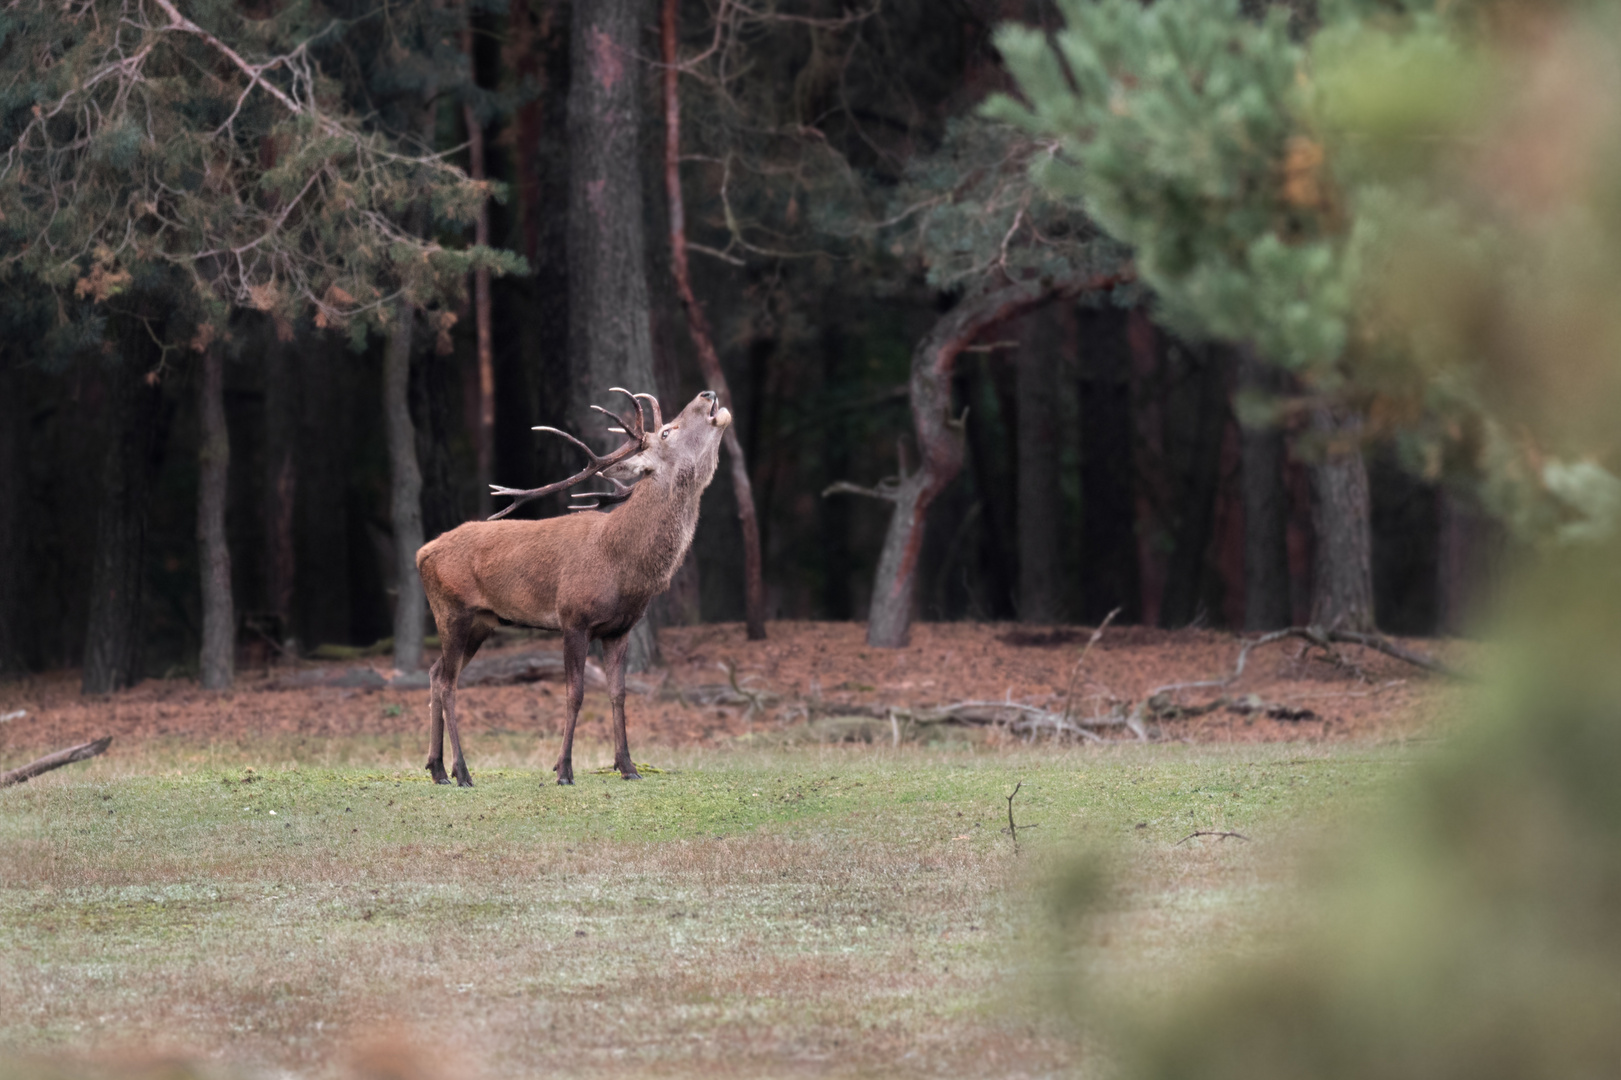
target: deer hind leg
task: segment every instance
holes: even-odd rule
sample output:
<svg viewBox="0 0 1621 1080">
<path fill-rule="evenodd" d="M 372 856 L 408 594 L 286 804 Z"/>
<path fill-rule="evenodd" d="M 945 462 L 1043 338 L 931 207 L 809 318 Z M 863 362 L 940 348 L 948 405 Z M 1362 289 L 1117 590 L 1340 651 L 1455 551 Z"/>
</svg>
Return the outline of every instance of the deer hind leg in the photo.
<svg viewBox="0 0 1621 1080">
<path fill-rule="evenodd" d="M 462 752 L 456 708 L 456 690 L 461 672 L 491 631 L 491 627 L 482 621 L 470 618 L 466 625 L 458 628 L 458 637 L 461 646 L 457 653 L 458 659 L 447 667 L 444 680 L 444 716 L 449 735 L 453 758 L 451 774 L 459 787 L 472 787 L 473 783 Z"/>
<path fill-rule="evenodd" d="M 431 733 L 430 756 L 425 766 L 435 784 L 446 784 L 450 782 L 443 765 L 444 707 L 442 679 L 444 659 L 442 655 L 430 668 L 430 709 Z"/>
<path fill-rule="evenodd" d="M 567 714 L 561 752 L 554 768 L 559 785 L 573 785 L 572 758 L 572 744 L 584 693 L 585 664 L 589 645 L 589 634 L 586 630 L 564 629 L 564 657 L 567 686 Z"/>
<path fill-rule="evenodd" d="M 624 780 L 642 779 L 632 761 L 628 746 L 625 707 L 626 690 L 625 683 L 625 670 L 628 653 L 629 634 L 603 638 L 604 655 L 613 719 L 613 733 L 615 752 L 614 765 Z"/>
</svg>

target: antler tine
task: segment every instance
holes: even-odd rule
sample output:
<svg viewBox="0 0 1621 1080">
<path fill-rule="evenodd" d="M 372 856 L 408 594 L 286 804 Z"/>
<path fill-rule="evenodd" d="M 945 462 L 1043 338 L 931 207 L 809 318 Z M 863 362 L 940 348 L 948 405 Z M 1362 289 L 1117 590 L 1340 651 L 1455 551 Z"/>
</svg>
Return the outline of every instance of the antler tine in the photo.
<svg viewBox="0 0 1621 1080">
<path fill-rule="evenodd" d="M 536 426 L 531 430 L 553 434 L 563 437 L 588 455 L 591 459 L 595 460 L 599 457 L 589 446 L 568 432 L 548 426 Z"/>
<path fill-rule="evenodd" d="M 621 387 L 611 387 L 609 392 L 617 392 L 630 397 L 636 409 L 638 420 L 637 429 L 634 436 L 644 439 L 647 437 L 646 417 L 640 400 L 641 396 Z"/>
<path fill-rule="evenodd" d="M 572 512 L 599 508 L 603 502 L 617 503 L 628 498 L 632 492 L 632 488 L 612 477 L 600 477 L 612 485 L 613 491 L 596 491 L 577 493 L 570 497 L 577 505 L 570 505 L 567 509 Z M 584 499 L 592 499 L 589 503 L 578 502 Z"/>
<path fill-rule="evenodd" d="M 662 414 L 658 400 L 655 395 L 642 393 L 634 395 L 638 400 L 645 399 L 650 405 L 653 411 L 654 423 L 654 430 L 662 429 L 663 425 Z"/>
<path fill-rule="evenodd" d="M 640 440 L 642 435 L 634 430 L 634 425 L 622 415 L 611 411 L 603 406 L 591 405 L 590 409 L 603 414 L 619 422 L 620 428 L 610 428 L 609 431 L 625 434 L 631 438 Z"/>
<path fill-rule="evenodd" d="M 548 432 L 562 436 L 586 453 L 591 462 L 584 469 L 567 479 L 537 489 L 517 489 L 491 484 L 492 495 L 512 496 L 514 501 L 508 506 L 490 516 L 487 520 L 497 520 L 506 516 L 519 506 L 527 502 L 570 487 L 599 474 L 605 469 L 624 460 L 643 448 L 643 440 L 639 438 L 630 438 L 618 449 L 607 455 L 598 455 L 583 442 L 566 432 L 546 426 L 537 426 L 532 430 Z"/>
</svg>

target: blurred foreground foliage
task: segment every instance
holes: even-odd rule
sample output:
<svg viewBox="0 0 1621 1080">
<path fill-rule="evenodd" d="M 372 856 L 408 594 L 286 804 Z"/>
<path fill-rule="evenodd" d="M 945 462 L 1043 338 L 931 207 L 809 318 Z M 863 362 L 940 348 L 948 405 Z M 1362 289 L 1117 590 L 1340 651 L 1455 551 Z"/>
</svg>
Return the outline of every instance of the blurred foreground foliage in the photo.
<svg viewBox="0 0 1621 1080">
<path fill-rule="evenodd" d="M 1122 1052 L 1128 1074 L 1158 1077 L 1592 1077 L 1616 1075 L 1621 1053 L 1621 682 L 1614 659 L 1621 651 L 1621 486 L 1615 481 L 1621 373 L 1621 91 L 1621 13 L 1604 4 L 1326 2 L 1309 28 L 1285 10 L 1252 20 L 1236 0 L 1166 0 L 1063 3 L 1070 25 L 1052 40 L 1010 29 L 1001 39 L 1027 100 L 997 110 L 1059 141 L 1045 179 L 1083 201 L 1105 228 L 1135 245 L 1141 269 L 1173 315 L 1213 335 L 1249 342 L 1319 392 L 1343 395 L 1407 425 L 1415 452 L 1459 458 L 1520 533 L 1540 540 L 1501 604 L 1492 683 L 1479 695 L 1479 718 L 1385 821 L 1356 842 L 1310 920 L 1266 960 L 1230 963 L 1174 1005 L 1128 1023 Z M 1074 887 L 1070 902 L 1083 906 L 1092 888 Z"/>
</svg>

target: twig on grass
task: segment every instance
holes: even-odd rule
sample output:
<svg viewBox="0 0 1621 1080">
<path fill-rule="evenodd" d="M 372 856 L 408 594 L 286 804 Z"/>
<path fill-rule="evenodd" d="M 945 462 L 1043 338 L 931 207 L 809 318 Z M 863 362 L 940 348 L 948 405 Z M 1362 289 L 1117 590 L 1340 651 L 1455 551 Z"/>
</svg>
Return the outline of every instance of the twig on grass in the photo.
<svg viewBox="0 0 1621 1080">
<path fill-rule="evenodd" d="M 0 788 L 22 783 L 42 773 L 102 754 L 112 742 L 112 735 L 52 753 L 23 766 L 0 774 Z"/>
<path fill-rule="evenodd" d="M 1249 837 L 1234 831 L 1204 831 L 1200 830 L 1189 834 L 1172 846 L 1178 846 L 1196 837 L 1216 837 L 1221 839 L 1234 838 L 1249 841 Z"/>
<path fill-rule="evenodd" d="M 1008 808 L 1008 816 L 1009 826 L 1003 831 L 1010 835 L 1012 840 L 1015 854 L 1019 853 L 1017 834 L 1020 829 L 1027 829 L 1037 827 L 1039 823 L 1020 825 L 1015 823 L 1013 811 L 1013 802 L 1014 798 L 1022 787 L 1022 780 L 1016 784 L 1014 791 L 1006 797 Z"/>
</svg>

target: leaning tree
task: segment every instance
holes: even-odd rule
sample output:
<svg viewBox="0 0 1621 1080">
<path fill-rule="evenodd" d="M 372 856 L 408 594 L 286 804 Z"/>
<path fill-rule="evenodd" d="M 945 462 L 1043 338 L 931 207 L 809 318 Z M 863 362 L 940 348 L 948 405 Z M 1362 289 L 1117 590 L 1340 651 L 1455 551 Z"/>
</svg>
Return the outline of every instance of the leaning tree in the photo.
<svg viewBox="0 0 1621 1080">
<path fill-rule="evenodd" d="M 890 248 L 953 302 L 913 349 L 908 390 L 919 464 L 910 470 L 904 452 L 898 454 L 898 473 L 873 486 L 836 482 L 824 494 L 847 493 L 874 497 L 894 503 L 873 586 L 867 641 L 877 647 L 900 647 L 908 642 L 928 508 L 963 469 L 966 408 L 958 414 L 951 401 L 951 378 L 958 357 L 986 332 L 1053 302 L 1109 292 L 1135 280 L 1126 252 L 1066 202 L 1049 196 L 1030 180 L 1031 163 L 1051 150 L 1006 125 L 968 118 L 952 125 L 938 150 L 913 160 L 895 193 L 881 232 Z"/>
</svg>

